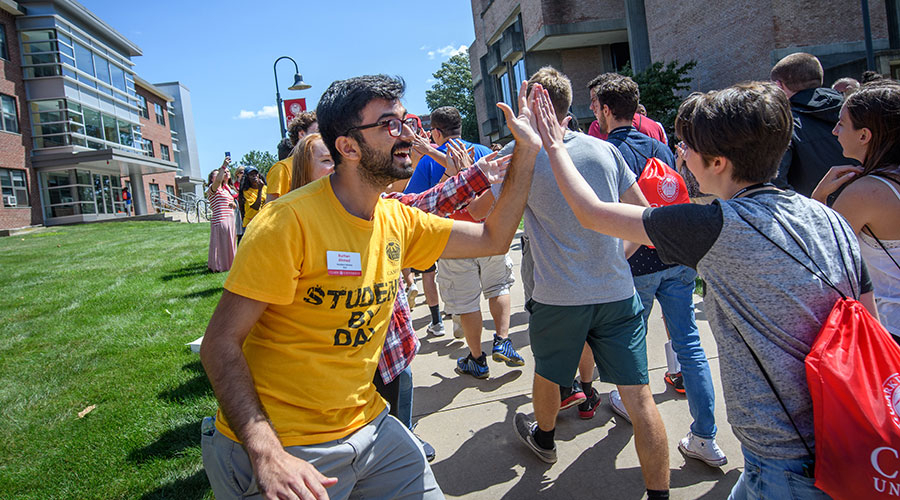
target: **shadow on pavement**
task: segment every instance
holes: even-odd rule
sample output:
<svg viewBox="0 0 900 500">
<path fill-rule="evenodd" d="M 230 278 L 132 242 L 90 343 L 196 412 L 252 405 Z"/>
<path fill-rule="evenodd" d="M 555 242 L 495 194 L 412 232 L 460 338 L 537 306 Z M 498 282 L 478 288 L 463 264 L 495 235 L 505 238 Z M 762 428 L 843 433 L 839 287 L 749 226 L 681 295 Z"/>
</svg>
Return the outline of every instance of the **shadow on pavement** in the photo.
<svg viewBox="0 0 900 500">
<path fill-rule="evenodd" d="M 449 378 L 439 373 L 435 372 L 431 375 L 440 379 L 438 383 L 428 387 L 419 386 L 415 388 L 413 417 L 419 417 L 437 412 L 451 404 L 457 395 L 465 389 L 474 387 L 483 393 L 489 393 L 499 390 L 505 385 L 517 380 L 522 374 L 522 370 L 511 370 L 498 377 L 493 377 L 483 380 L 477 380 L 467 375 L 455 375 Z M 521 398 L 530 401 L 526 396 L 517 396 L 512 398 L 504 399 L 503 403 Z"/>
</svg>

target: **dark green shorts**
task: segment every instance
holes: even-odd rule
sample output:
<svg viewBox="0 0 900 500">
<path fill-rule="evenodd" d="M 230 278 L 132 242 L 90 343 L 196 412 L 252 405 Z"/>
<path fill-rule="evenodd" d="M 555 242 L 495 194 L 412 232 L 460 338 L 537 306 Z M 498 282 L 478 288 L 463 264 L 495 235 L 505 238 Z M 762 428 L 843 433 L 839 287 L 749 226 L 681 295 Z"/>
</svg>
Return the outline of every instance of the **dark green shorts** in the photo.
<svg viewBox="0 0 900 500">
<path fill-rule="evenodd" d="M 576 306 L 558 306 L 542 304 L 532 300 L 529 304 L 531 312 L 529 331 L 531 349 L 535 360 L 535 372 L 543 377 L 560 385 L 570 385 L 575 375 L 585 341 L 591 347 L 601 381 L 619 385 L 643 385 L 649 382 L 647 365 L 646 336 L 641 312 L 643 308 L 636 293 L 632 298 L 610 303 Z"/>
</svg>

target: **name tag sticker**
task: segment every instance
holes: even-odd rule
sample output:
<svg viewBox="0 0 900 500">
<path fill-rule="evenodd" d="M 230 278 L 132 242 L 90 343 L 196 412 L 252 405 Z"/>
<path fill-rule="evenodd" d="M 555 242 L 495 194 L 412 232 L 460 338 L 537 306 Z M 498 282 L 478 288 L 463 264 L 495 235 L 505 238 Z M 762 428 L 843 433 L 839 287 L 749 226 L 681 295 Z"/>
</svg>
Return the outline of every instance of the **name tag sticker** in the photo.
<svg viewBox="0 0 900 500">
<path fill-rule="evenodd" d="M 329 275 L 338 276 L 361 276 L 361 260 L 360 253 L 353 252 L 331 251 L 327 251 L 327 270 Z"/>
</svg>

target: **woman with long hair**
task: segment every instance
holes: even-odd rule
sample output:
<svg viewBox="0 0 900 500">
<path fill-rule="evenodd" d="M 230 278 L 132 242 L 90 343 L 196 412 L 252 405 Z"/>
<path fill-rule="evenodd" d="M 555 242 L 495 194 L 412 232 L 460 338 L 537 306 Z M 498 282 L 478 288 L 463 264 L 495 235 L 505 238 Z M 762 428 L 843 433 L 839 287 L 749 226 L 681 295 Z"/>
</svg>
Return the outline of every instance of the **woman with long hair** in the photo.
<svg viewBox="0 0 900 500">
<path fill-rule="evenodd" d="M 238 196 L 238 205 L 240 208 L 242 216 L 242 226 L 245 231 L 248 225 L 260 210 L 267 195 L 265 178 L 260 173 L 257 168 L 251 166 L 247 166 L 244 171 Z"/>
<path fill-rule="evenodd" d="M 230 270 L 236 250 L 235 229 L 234 192 L 230 184 L 230 173 L 228 167 L 231 159 L 227 156 L 221 167 L 210 172 L 208 179 L 209 186 L 206 193 L 212 212 L 208 261 L 208 269 L 213 272 L 221 272 Z"/>
<path fill-rule="evenodd" d="M 900 82 L 882 80 L 864 85 L 848 97 L 840 112 L 839 121 L 833 131 L 842 147 L 844 156 L 859 161 L 862 167 L 847 166 L 833 167 L 820 182 L 812 194 L 813 198 L 824 203 L 830 199 L 832 207 L 844 216 L 856 232 L 860 243 L 860 252 L 868 267 L 873 285 L 878 314 L 883 325 L 900 344 Z"/>
<path fill-rule="evenodd" d="M 334 168 L 334 163 L 327 147 L 323 141 L 319 132 L 305 135 L 295 147 L 292 154 L 292 164 L 291 191 L 331 173 Z"/>
</svg>

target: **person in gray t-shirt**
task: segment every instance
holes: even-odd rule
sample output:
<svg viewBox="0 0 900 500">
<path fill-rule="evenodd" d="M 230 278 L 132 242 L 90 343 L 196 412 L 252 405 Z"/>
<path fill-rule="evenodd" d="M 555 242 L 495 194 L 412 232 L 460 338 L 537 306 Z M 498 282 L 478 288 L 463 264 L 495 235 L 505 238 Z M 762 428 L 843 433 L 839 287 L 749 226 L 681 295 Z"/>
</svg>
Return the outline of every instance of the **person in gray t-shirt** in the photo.
<svg viewBox="0 0 900 500">
<path fill-rule="evenodd" d="M 665 430 L 648 385 L 645 333 L 640 300 L 636 294 L 621 239 L 586 230 L 581 226 L 554 181 L 548 151 L 540 151 L 535 163 L 535 172 L 525 211 L 525 229 L 534 259 L 534 290 L 529 304 L 531 311 L 529 334 L 535 365 L 533 400 L 536 422 L 521 414 L 516 415 L 514 423 L 519 436 L 542 460 L 553 463 L 557 458 L 553 437 L 560 401 L 559 386 L 571 384 L 586 342 L 590 347 L 602 381 L 616 384 L 634 427 L 635 441 L 650 499 L 668 490 L 668 449 Z M 607 143 L 581 133 L 567 132 L 561 144 L 589 184 L 592 194 L 606 200 L 648 205 L 619 151 Z M 529 89 L 552 88 L 561 110 L 567 109 L 571 101 L 571 85 L 568 78 L 553 68 L 544 67 L 529 79 Z M 567 118 L 564 111 L 556 119 L 559 126 Z"/>
<path fill-rule="evenodd" d="M 851 229 L 845 220 L 824 205 L 789 191 L 781 191 L 769 182 L 777 174 L 778 162 L 791 137 L 791 109 L 785 95 L 771 82 L 753 82 L 703 94 L 693 94 L 680 107 L 675 128 L 686 144 L 683 156 L 703 191 L 719 197 L 712 205 L 676 205 L 645 210 L 620 203 L 608 203 L 597 199 L 561 147 L 564 133 L 548 114 L 553 112 L 549 98 L 539 99 L 539 129 L 560 189 L 585 228 L 655 247 L 663 261 L 696 268 L 706 282 L 710 324 L 717 341 L 728 418 L 741 444 L 746 467 L 729 498 L 829 498 L 813 484 L 814 441 L 811 403 L 803 361 L 840 294 L 776 247 L 775 243 L 814 269 L 810 259 L 837 288 L 860 301 L 877 317 L 870 280 Z M 747 347 L 756 354 L 787 409 L 783 409 Z"/>
</svg>

